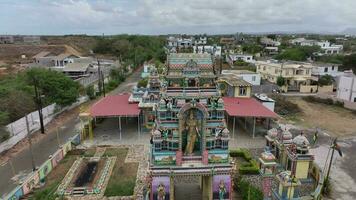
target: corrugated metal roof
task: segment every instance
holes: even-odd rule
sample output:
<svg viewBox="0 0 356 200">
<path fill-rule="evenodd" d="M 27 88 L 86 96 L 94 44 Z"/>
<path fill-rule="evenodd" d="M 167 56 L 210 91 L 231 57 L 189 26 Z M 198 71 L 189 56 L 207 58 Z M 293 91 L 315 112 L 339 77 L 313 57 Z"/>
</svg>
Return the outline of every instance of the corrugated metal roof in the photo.
<svg viewBox="0 0 356 200">
<path fill-rule="evenodd" d="M 279 116 L 278 115 L 264 106 L 254 98 L 247 98 L 227 97 L 223 97 L 225 109 L 229 116 L 251 117 L 277 118 Z"/>
<path fill-rule="evenodd" d="M 140 114 L 140 110 L 137 103 L 129 103 L 128 99 L 130 95 L 128 94 L 122 94 L 124 95 L 119 95 L 107 96 L 102 99 L 93 105 L 90 109 L 90 113 L 92 117 L 110 117 L 129 116 L 137 116 Z"/>
</svg>

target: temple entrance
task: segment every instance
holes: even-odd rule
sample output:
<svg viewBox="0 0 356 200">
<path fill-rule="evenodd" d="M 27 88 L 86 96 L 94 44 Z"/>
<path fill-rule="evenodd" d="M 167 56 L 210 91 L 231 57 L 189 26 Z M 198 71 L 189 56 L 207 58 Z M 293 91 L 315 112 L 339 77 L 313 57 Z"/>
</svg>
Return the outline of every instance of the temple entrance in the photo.
<svg viewBox="0 0 356 200">
<path fill-rule="evenodd" d="M 205 200 L 209 200 L 212 193 L 211 189 L 212 185 L 211 178 L 210 176 L 204 176 L 188 175 L 186 176 L 175 176 L 174 179 L 174 199 L 177 200 L 198 200 L 202 199 Z"/>
<path fill-rule="evenodd" d="M 204 117 L 202 112 L 199 109 L 193 108 L 190 109 L 184 112 L 181 124 L 183 126 L 182 129 L 182 151 L 185 155 L 189 156 L 200 155 L 203 153 L 201 151 L 202 147 L 202 138 L 203 130 L 202 126 L 203 120 Z"/>
<path fill-rule="evenodd" d="M 189 79 L 188 82 L 188 87 L 196 87 L 196 80 L 194 79 Z"/>
</svg>

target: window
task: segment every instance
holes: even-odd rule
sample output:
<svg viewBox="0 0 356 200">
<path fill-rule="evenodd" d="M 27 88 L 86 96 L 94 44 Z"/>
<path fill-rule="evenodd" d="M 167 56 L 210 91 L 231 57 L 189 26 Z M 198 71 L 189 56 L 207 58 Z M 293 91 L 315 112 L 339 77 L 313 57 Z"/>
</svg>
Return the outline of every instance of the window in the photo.
<svg viewBox="0 0 356 200">
<path fill-rule="evenodd" d="M 324 72 L 328 72 L 328 67 L 325 67 L 324 70 Z"/>
<path fill-rule="evenodd" d="M 333 67 L 332 65 L 332 71 L 336 70 L 335 69 L 334 65 Z"/>
<path fill-rule="evenodd" d="M 256 81 L 256 76 L 252 76 L 252 81 Z"/>
<path fill-rule="evenodd" d="M 266 70 L 266 66 L 263 66 L 263 70 Z"/>
</svg>

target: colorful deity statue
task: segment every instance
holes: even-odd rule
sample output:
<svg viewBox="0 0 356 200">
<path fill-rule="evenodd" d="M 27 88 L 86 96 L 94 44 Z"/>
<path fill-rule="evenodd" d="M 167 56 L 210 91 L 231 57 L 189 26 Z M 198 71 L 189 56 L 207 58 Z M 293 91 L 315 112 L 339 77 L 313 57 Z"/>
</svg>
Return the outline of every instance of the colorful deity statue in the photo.
<svg viewBox="0 0 356 200">
<path fill-rule="evenodd" d="M 219 184 L 219 199 L 221 200 L 225 199 L 225 195 L 227 191 L 226 188 L 224 180 L 221 180 Z"/>
<path fill-rule="evenodd" d="M 165 200 L 166 193 L 165 190 L 165 185 L 162 183 L 161 182 L 158 186 L 157 191 L 158 197 L 157 195 L 157 200 Z"/>
<path fill-rule="evenodd" d="M 186 130 L 188 131 L 187 135 L 188 133 L 187 145 L 185 151 L 186 154 L 192 154 L 194 150 L 195 140 L 196 142 L 197 136 L 198 138 L 200 134 L 199 132 L 198 125 L 198 121 L 199 120 L 195 119 L 193 111 L 190 111 L 189 119 L 187 120 L 186 125 Z"/>
</svg>

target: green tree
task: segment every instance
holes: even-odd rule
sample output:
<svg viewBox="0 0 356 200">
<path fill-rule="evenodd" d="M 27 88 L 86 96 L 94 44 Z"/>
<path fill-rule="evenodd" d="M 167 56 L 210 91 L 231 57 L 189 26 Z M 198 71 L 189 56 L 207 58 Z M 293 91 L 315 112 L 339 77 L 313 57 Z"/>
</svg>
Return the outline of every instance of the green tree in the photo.
<svg viewBox="0 0 356 200">
<path fill-rule="evenodd" d="M 285 78 L 281 76 L 278 76 L 277 78 L 277 82 L 276 82 L 279 87 L 280 85 L 280 87 L 285 85 Z"/>
<path fill-rule="evenodd" d="M 148 83 L 148 79 L 146 77 L 145 79 L 141 79 L 137 84 L 138 87 L 146 87 Z"/>
<path fill-rule="evenodd" d="M 66 106 L 71 104 L 75 102 L 79 96 L 79 88 L 80 88 L 79 84 L 63 74 L 59 72 L 45 69 L 37 68 L 32 68 L 26 72 L 27 80 L 28 84 L 34 87 L 36 85 L 38 88 L 41 95 L 44 95 L 44 103 L 48 104 L 55 103 L 61 106 Z"/>
<path fill-rule="evenodd" d="M 91 85 L 87 87 L 86 90 L 86 95 L 91 99 L 95 99 L 96 97 L 94 87 L 95 86 Z"/>
<path fill-rule="evenodd" d="M 313 53 L 320 51 L 320 47 L 318 46 L 297 46 L 299 47 L 288 48 L 276 56 L 275 55 L 275 59 L 282 60 L 287 60 L 302 61 L 306 61 L 308 57 L 313 57 Z"/>
<path fill-rule="evenodd" d="M 323 86 L 327 85 L 331 85 L 333 83 L 333 79 L 332 76 L 328 75 L 323 75 L 325 76 L 321 76 L 318 81 L 318 85 Z"/>
</svg>

